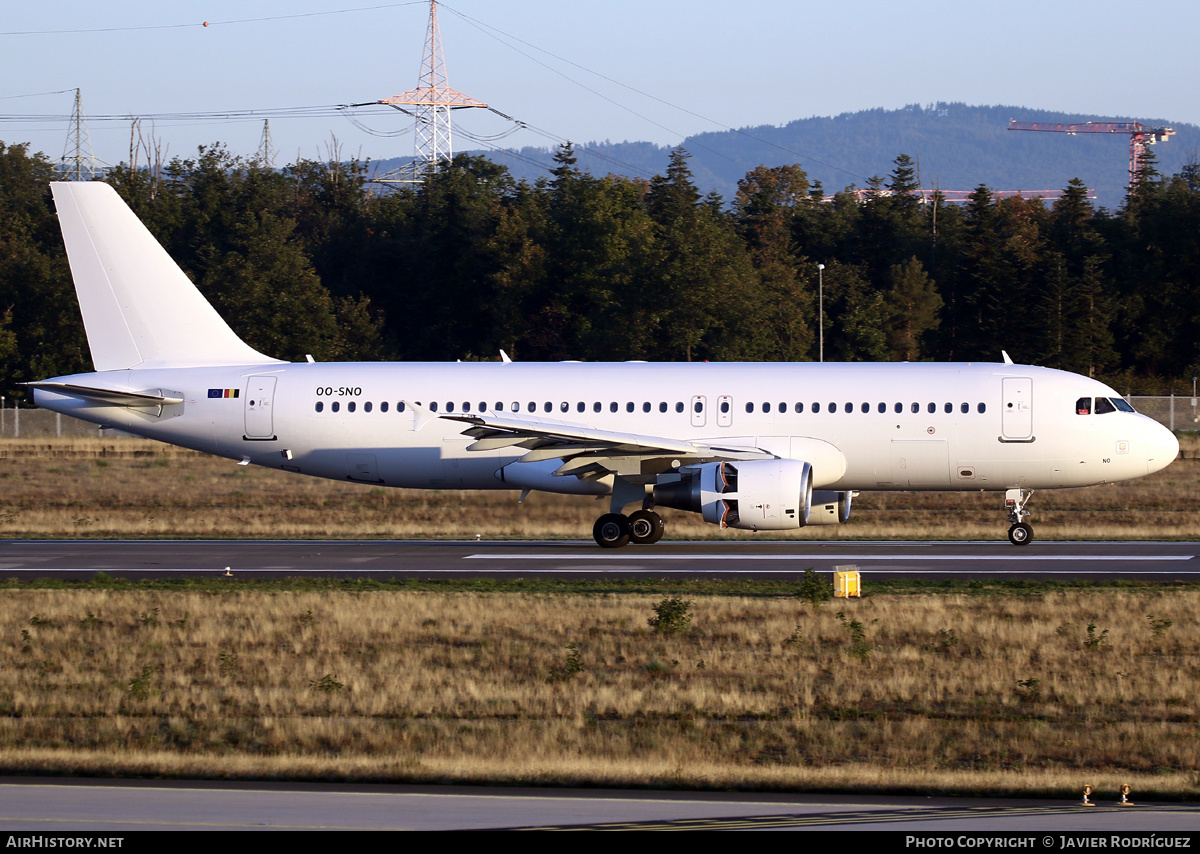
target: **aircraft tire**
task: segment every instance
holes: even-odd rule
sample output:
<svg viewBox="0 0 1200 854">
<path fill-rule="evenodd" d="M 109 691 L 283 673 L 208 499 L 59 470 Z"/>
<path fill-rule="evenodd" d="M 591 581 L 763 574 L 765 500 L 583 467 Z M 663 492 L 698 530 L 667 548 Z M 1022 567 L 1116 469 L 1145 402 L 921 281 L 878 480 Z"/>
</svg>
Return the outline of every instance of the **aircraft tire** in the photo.
<svg viewBox="0 0 1200 854">
<path fill-rule="evenodd" d="M 629 519 L 622 514 L 611 513 L 601 516 L 596 522 L 593 529 L 593 538 L 601 548 L 620 548 L 626 546 L 630 542 L 632 531 Z"/>
<path fill-rule="evenodd" d="M 1013 545 L 1022 546 L 1028 545 L 1033 539 L 1033 531 L 1032 526 L 1027 523 L 1022 522 L 1011 526 L 1008 532 L 1008 538 Z"/>
<path fill-rule="evenodd" d="M 665 524 L 661 516 L 655 512 L 646 510 L 641 510 L 633 513 L 628 517 L 631 530 L 631 542 L 636 545 L 646 545 L 655 543 L 665 534 Z"/>
</svg>

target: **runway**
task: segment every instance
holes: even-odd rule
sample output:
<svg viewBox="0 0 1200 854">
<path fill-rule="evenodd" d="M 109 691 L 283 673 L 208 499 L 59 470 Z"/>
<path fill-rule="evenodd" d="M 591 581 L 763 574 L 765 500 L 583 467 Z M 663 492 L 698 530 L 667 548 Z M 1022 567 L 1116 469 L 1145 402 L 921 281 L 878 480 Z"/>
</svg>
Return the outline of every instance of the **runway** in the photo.
<svg viewBox="0 0 1200 854">
<path fill-rule="evenodd" d="M 23 780 L 0 781 L 0 830 L 36 832 L 44 837 L 71 831 L 99 831 L 111 838 L 135 830 L 453 830 L 457 829 L 732 830 L 872 830 L 906 834 L 988 834 L 1039 838 L 1040 847 L 1060 847 L 1060 837 L 1047 846 L 1042 835 L 1085 831 L 1094 836 L 1143 832 L 1160 840 L 1193 836 L 1200 823 L 1200 811 L 1195 804 L 1162 804 L 1118 808 L 1111 797 L 1089 808 L 1062 801 L 735 793 L 642 792 L 615 790 L 489 789 L 479 787 L 115 781 L 39 781 Z"/>
<path fill-rule="evenodd" d="M 800 576 L 807 567 L 826 572 L 845 566 L 856 566 L 866 577 L 1099 580 L 1200 581 L 1200 542 L 1037 542 L 1022 548 L 1003 542 L 798 542 L 744 541 L 661 542 L 651 546 L 604 551 L 589 541 L 246 541 L 83 540 L 13 541 L 0 543 L 0 577 L 77 577 L 98 572 L 127 578 L 208 577 L 228 574 L 246 578 L 305 576 L 438 579 L 464 577 L 690 577 L 786 579 Z"/>
</svg>

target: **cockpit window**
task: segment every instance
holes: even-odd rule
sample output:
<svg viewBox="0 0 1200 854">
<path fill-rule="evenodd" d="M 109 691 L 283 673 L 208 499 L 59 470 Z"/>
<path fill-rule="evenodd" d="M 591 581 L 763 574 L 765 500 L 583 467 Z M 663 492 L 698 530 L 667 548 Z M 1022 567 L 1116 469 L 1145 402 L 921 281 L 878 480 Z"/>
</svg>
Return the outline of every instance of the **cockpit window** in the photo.
<svg viewBox="0 0 1200 854">
<path fill-rule="evenodd" d="M 1078 400 L 1075 405 L 1077 415 L 1086 415 L 1091 414 L 1091 397 L 1083 397 Z"/>
<path fill-rule="evenodd" d="M 1105 414 L 1115 412 L 1116 408 L 1107 398 L 1095 398 L 1095 414 Z"/>
<path fill-rule="evenodd" d="M 1111 401 L 1118 410 L 1124 412 L 1136 412 L 1135 408 L 1122 398 L 1116 397 L 1111 399 Z"/>
</svg>

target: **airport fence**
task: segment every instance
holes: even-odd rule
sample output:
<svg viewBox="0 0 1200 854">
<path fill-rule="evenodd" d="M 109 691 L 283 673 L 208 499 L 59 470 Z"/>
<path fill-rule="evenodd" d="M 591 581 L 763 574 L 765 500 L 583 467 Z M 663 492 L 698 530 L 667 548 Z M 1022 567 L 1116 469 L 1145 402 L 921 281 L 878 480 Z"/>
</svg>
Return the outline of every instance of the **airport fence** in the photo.
<svg viewBox="0 0 1200 854">
<path fill-rule="evenodd" d="M 129 435 L 116 430 L 99 428 L 95 425 L 67 416 L 34 407 L 14 408 L 9 402 L 0 411 L 0 438 L 22 438 L 31 439 L 55 437 L 121 438 Z M 1173 396 L 1132 396 L 1127 399 L 1138 411 L 1156 420 L 1173 431 L 1200 431 L 1200 414 L 1195 397 Z"/>
</svg>

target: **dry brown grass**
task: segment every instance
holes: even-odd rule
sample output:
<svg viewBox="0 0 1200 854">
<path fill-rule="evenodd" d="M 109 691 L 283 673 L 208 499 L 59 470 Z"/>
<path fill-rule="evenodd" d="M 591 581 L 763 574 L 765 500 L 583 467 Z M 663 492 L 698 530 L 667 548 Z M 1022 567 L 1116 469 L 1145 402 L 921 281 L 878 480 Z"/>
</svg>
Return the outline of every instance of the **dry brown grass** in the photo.
<svg viewBox="0 0 1200 854">
<path fill-rule="evenodd" d="M 586 498 L 535 494 L 518 506 L 515 492 L 483 492 L 395 490 L 297 476 L 277 470 L 237 466 L 232 462 L 141 439 L 0 440 L 0 537 L 240 537 L 353 538 L 472 537 L 478 533 L 487 538 L 587 538 L 595 517 L 608 506 Z M 1182 440 L 1184 456 L 1163 472 L 1141 480 L 1095 488 L 1038 492 L 1031 505 L 1039 539 L 1118 538 L 1200 538 L 1200 440 L 1192 433 Z M 865 493 L 857 500 L 850 524 L 800 530 L 790 535 L 799 539 L 874 538 L 905 539 L 996 539 L 1003 534 L 1002 496 L 994 493 Z M 753 537 L 745 532 L 719 532 L 690 513 L 665 510 L 670 538 Z"/>
<path fill-rule="evenodd" d="M 1087 781 L 1105 791 L 1129 781 L 1143 797 L 1197 797 L 1200 776 L 1198 592 L 1058 592 L 1029 597 L 877 596 L 814 610 L 791 599 L 704 597 L 697 600 L 690 634 L 658 636 L 646 625 L 657 596 L 372 592 L 278 593 L 231 590 L 224 593 L 10 589 L 0 604 L 0 771 L 399 780 L 512 781 L 531 783 L 1060 793 L 1065 796 Z M 855 655 L 846 621 L 860 622 L 870 653 Z M 1173 622 L 1156 637 L 1148 615 Z M 578 651 L 580 670 L 570 673 L 568 643 Z"/>
</svg>

